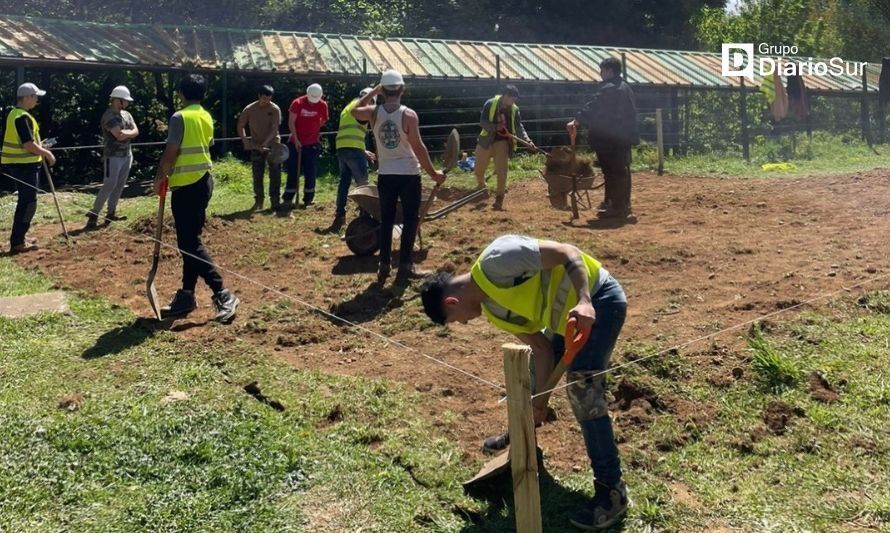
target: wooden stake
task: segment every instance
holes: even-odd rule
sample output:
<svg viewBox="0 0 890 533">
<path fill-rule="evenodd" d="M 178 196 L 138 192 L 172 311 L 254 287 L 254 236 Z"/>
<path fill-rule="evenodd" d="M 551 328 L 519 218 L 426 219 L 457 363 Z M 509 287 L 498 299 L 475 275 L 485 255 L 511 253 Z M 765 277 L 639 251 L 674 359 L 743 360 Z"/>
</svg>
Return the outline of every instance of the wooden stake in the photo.
<svg viewBox="0 0 890 533">
<path fill-rule="evenodd" d="M 507 396 L 510 443 L 510 460 L 514 490 L 514 502 L 517 533 L 542 533 L 541 506 L 539 488 L 535 433 L 531 399 L 531 390 L 529 368 L 530 347 L 516 344 L 503 344 Z"/>
<path fill-rule="evenodd" d="M 656 136 L 658 160 L 658 175 L 662 175 L 664 168 L 664 150 L 663 127 L 662 109 L 658 108 L 656 111 Z"/>
</svg>

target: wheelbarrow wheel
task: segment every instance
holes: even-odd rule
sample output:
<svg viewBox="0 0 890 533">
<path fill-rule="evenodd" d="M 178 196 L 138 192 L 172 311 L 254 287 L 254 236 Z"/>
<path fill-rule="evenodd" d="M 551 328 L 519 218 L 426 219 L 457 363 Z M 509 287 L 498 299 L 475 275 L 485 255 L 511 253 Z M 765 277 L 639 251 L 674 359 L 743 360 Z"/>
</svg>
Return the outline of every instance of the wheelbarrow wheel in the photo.
<svg viewBox="0 0 890 533">
<path fill-rule="evenodd" d="M 367 216 L 361 216 L 351 221 L 346 228 L 345 237 L 346 243 L 349 249 L 355 254 L 360 256 L 371 255 L 375 253 L 379 248 L 379 222 Z"/>
</svg>

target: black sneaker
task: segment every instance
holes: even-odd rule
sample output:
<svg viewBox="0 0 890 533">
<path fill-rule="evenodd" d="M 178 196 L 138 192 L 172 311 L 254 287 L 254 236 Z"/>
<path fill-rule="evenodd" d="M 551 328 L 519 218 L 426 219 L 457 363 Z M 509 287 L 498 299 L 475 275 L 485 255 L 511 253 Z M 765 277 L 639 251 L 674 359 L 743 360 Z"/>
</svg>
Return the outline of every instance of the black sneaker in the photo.
<svg viewBox="0 0 890 533">
<path fill-rule="evenodd" d="M 485 439 L 483 443 L 483 452 L 489 454 L 496 454 L 508 447 L 510 443 L 509 434 L 508 432 L 504 432 L 503 434 L 492 436 Z"/>
<path fill-rule="evenodd" d="M 217 312 L 214 318 L 217 322 L 228 323 L 234 319 L 238 305 L 240 304 L 240 300 L 227 289 L 223 289 L 212 297 L 212 302 Z"/>
<path fill-rule="evenodd" d="M 114 213 L 109 213 L 104 217 L 108 221 L 114 222 L 121 221 L 125 221 L 127 220 L 127 216 L 123 215 L 119 216 Z"/>
<path fill-rule="evenodd" d="M 178 318 L 185 317 L 197 308 L 194 292 L 179 289 L 175 294 L 170 304 L 161 308 L 161 315 L 162 319 L 173 318 Z"/>
<path fill-rule="evenodd" d="M 605 486 L 597 483 L 595 497 L 569 520 L 571 524 L 583 530 L 599 530 L 608 528 L 622 519 L 626 512 L 629 504 L 626 485 L 624 481 L 620 481 L 612 486 Z"/>
<path fill-rule="evenodd" d="M 98 225 L 98 215 L 97 215 L 91 213 L 87 215 L 87 220 L 84 230 L 92 230 L 97 229 Z"/>
</svg>

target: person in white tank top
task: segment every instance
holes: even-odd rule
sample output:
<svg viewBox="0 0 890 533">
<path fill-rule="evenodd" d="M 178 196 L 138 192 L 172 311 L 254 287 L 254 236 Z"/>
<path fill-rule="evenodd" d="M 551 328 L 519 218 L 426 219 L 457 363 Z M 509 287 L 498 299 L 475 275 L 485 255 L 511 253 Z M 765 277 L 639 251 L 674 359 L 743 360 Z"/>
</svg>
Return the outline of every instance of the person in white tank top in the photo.
<svg viewBox="0 0 890 533">
<path fill-rule="evenodd" d="M 405 90 L 404 80 L 399 72 L 391 70 L 383 73 L 380 84 L 362 98 L 351 113 L 358 121 L 370 121 L 375 138 L 379 170 L 378 183 L 381 211 L 380 240 L 380 264 L 378 272 L 378 283 L 382 285 L 390 274 L 391 264 L 392 233 L 399 201 L 401 201 L 403 217 L 397 284 L 405 284 L 408 280 L 423 277 L 426 273 L 415 268 L 412 255 L 419 219 L 421 200 L 421 168 L 437 183 L 443 183 L 446 175 L 434 168 L 427 149 L 420 135 L 418 117 L 415 111 L 401 104 L 401 98 Z M 376 107 L 372 103 L 379 93 L 385 96 L 384 104 Z"/>
</svg>

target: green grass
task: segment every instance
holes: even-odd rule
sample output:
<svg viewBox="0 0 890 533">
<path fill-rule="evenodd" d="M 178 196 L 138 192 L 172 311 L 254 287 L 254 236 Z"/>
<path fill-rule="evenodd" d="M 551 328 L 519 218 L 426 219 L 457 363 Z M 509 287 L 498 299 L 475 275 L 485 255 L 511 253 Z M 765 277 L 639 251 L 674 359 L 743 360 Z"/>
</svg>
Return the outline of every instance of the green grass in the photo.
<svg viewBox="0 0 890 533">
<path fill-rule="evenodd" d="M 688 176 L 749 177 L 794 177 L 838 174 L 890 167 L 890 145 L 876 145 L 877 155 L 860 139 L 848 136 L 835 136 L 816 131 L 811 142 L 803 135 L 798 135 L 796 149 L 792 152 L 789 139 L 785 138 L 777 142 L 758 137 L 751 140 L 751 162 L 746 162 L 739 153 L 724 154 L 720 153 L 696 154 L 668 157 L 665 162 L 665 172 L 675 175 Z M 648 144 L 636 149 L 634 169 L 651 171 L 657 169 L 657 159 L 654 146 Z M 796 168 L 785 170 L 763 170 L 762 164 L 775 162 L 790 162 Z"/>
<path fill-rule="evenodd" d="M 458 530 L 464 522 L 455 508 L 478 510 L 479 504 L 464 497 L 457 481 L 465 475 L 458 448 L 433 433 L 416 415 L 416 396 L 378 381 L 335 377 L 291 370 L 245 344 L 190 343 L 98 298 L 73 296 L 70 315 L 43 315 L 22 319 L 0 319 L 0 427 L 0 511 L 2 531 L 217 530 L 357 530 L 413 530 L 422 522 L 431 530 Z M 8 294 L 44 289 L 47 282 L 1 258 L 0 275 Z M 243 385 L 258 380 L 263 393 L 287 406 L 280 413 L 243 392 Z M 80 407 L 73 411 L 57 406 L 65 398 L 76 397 Z M 174 390 L 188 395 L 180 401 L 164 400 Z"/>
<path fill-rule="evenodd" d="M 748 344 L 753 354 L 751 362 L 751 366 L 767 389 L 773 392 L 780 392 L 789 388 L 793 388 L 800 380 L 801 371 L 793 360 L 781 354 L 763 337 L 760 325 L 755 324 L 749 337 Z"/>
<path fill-rule="evenodd" d="M 464 494 L 458 482 L 473 472 L 461 462 L 462 451 L 416 415 L 423 407 L 421 398 L 389 383 L 295 371 L 244 342 L 189 341 L 134 317 L 129 311 L 90 295 L 73 295 L 70 314 L 0 320 L 0 524 L 0 531 L 216 530 L 305 531 L 501 531 L 513 528 L 511 485 L 507 478 L 482 493 Z M 681 398 L 712 412 L 709 420 L 694 422 L 663 409 L 654 413 L 651 425 L 620 430 L 625 474 L 635 503 L 625 524 L 629 530 L 709 530 L 719 528 L 834 531 L 861 528 L 890 530 L 890 350 L 890 300 L 886 291 L 875 291 L 852 303 L 839 302 L 824 315 L 812 314 L 752 336 L 752 353 L 738 359 L 745 377 L 720 387 L 704 379 L 708 367 L 679 354 L 669 354 L 624 368 L 608 377 L 613 387 L 624 379 L 644 384 L 662 398 Z M 571 531 L 566 519 L 593 489 L 584 457 L 578 457 L 578 472 L 556 472 L 541 485 L 545 531 Z M 249 168 L 231 160 L 217 164 L 217 187 L 210 211 L 218 216 L 238 213 L 251 205 Z M 54 282 L 0 257 L 0 296 L 28 294 L 53 288 Z M 763 410 L 774 399 L 801 410 L 781 436 L 764 433 Z M 841 396 L 834 404 L 811 399 L 805 379 L 783 380 L 789 374 L 802 377 L 815 369 L 827 377 Z M 419 327 L 410 313 L 389 313 L 374 327 L 397 333 Z M 154 214 L 154 198 L 124 200 L 132 225 Z M 287 409 L 280 413 L 243 392 L 243 386 L 253 381 Z M 531 175 L 542 162 L 536 155 L 514 158 L 512 180 Z M 280 220 L 261 216 L 251 226 L 256 232 L 274 232 Z M 627 347 L 642 357 L 661 348 L 658 343 Z M 81 407 L 71 412 L 57 406 L 64 397 L 77 397 Z M 452 184 L 473 187 L 473 175 L 454 174 Z M 288 304 L 269 303 L 268 316 L 289 312 Z M 321 185 L 321 201 L 333 199 L 333 183 Z M 459 413 L 442 413 L 448 424 L 464 423 Z M 165 401 L 173 390 L 188 394 L 184 400 Z M 73 197 L 74 206 L 90 202 L 86 195 Z M 42 213 L 52 213 L 52 202 L 42 201 Z M 254 325 L 262 328 L 262 312 Z"/>
</svg>

